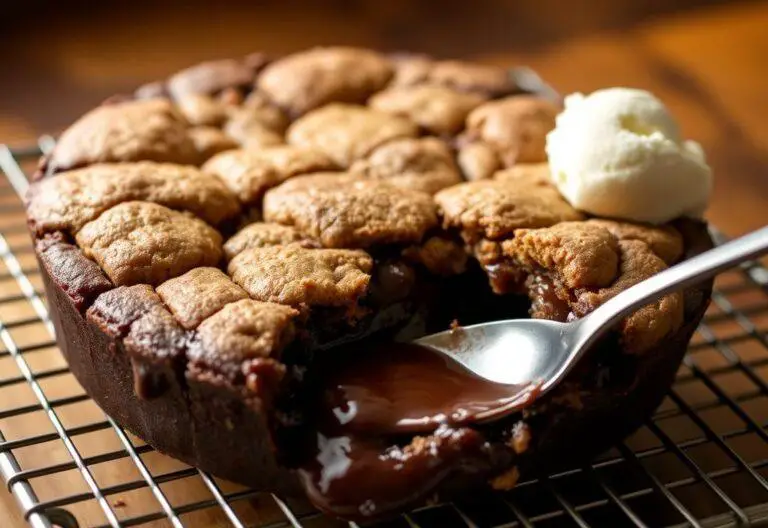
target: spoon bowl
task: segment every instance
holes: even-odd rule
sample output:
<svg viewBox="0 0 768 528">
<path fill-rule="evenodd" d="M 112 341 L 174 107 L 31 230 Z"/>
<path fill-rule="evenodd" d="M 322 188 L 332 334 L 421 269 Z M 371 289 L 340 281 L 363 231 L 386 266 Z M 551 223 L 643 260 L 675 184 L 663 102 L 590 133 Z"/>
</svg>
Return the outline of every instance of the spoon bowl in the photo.
<svg viewBox="0 0 768 528">
<path fill-rule="evenodd" d="M 501 418 L 527 405 L 559 384 L 593 344 L 623 318 L 640 308 L 670 293 L 683 289 L 744 261 L 768 253 L 768 230 L 767 226 L 667 269 L 631 287 L 615 296 L 581 319 L 565 323 L 539 319 L 520 319 L 491 322 L 456 328 L 417 339 L 416 344 L 427 347 L 458 363 L 473 374 L 492 383 L 502 384 L 509 388 L 509 396 L 499 406 L 472 417 L 478 421 L 489 421 Z"/>
<path fill-rule="evenodd" d="M 563 341 L 569 338 L 570 323 L 532 319 L 515 319 L 478 324 L 449 330 L 424 337 L 415 341 L 417 344 L 438 350 L 463 366 L 474 374 L 494 383 L 513 385 L 522 385 L 553 378 L 563 359 L 555 356 L 565 354 L 568 344 Z"/>
</svg>

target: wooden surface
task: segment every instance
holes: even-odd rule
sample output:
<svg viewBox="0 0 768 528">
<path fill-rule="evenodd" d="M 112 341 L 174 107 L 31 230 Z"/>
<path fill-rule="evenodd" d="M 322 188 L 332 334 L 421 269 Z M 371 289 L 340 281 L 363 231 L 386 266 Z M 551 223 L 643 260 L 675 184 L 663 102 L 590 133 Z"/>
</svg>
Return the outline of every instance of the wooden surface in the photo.
<svg viewBox="0 0 768 528">
<path fill-rule="evenodd" d="M 479 59 L 502 65 L 525 64 L 535 68 L 561 92 L 588 91 L 607 86 L 624 85 L 649 89 L 661 96 L 678 116 L 686 135 L 703 143 L 716 174 L 715 195 L 707 217 L 731 236 L 768 224 L 768 74 L 768 2 L 573 1 L 568 3 L 550 0 L 523 3 L 501 0 L 447 4 L 397 0 L 390 2 L 282 2 L 260 6 L 232 4 L 225 9 L 212 7 L 214 3 L 159 6 L 137 1 L 132 9 L 99 7 L 73 12 L 42 10 L 26 16 L 17 5 L 16 21 L 0 20 L 3 71 L 0 75 L 0 143 L 25 144 L 43 133 L 57 131 L 104 98 L 203 59 L 242 54 L 259 48 L 279 54 L 317 44 L 358 44 L 389 50 L 406 49 L 429 52 L 441 56 Z M 0 491 L 0 526 L 23 526 L 8 494 Z"/>
</svg>

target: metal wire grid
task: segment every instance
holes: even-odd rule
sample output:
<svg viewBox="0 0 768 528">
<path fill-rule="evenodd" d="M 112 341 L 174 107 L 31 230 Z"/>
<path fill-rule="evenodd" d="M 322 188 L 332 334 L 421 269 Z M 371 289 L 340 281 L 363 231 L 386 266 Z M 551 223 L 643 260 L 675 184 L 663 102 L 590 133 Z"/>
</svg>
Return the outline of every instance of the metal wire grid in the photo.
<svg viewBox="0 0 768 528">
<path fill-rule="evenodd" d="M 768 268 L 752 263 L 719 277 L 712 306 L 699 329 L 674 386 L 655 416 L 635 435 L 589 465 L 519 483 L 514 490 L 460 503 L 430 505 L 379 526 L 467 526 L 471 527 L 588 526 L 723 526 L 768 524 Z M 0 168 L 7 178 L 0 182 L 0 455 L 0 472 L 30 525 L 37 527 L 118 526 L 254 526 L 267 527 L 356 526 L 324 517 L 303 503 L 238 487 L 165 457 L 125 431 L 100 412 L 75 381 L 56 348 L 20 199 L 27 186 L 25 171 L 54 141 L 44 137 L 38 147 L 13 151 L 0 144 Z M 26 400 L 18 393 L 28 391 Z"/>
</svg>

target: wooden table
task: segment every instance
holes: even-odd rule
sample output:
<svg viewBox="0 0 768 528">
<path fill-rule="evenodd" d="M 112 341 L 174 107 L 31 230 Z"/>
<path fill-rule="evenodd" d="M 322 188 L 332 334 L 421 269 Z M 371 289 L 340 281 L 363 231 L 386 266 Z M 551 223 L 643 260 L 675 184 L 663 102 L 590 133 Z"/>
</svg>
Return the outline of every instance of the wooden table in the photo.
<svg viewBox="0 0 768 528">
<path fill-rule="evenodd" d="M 483 2 L 481 8 L 468 1 L 435 9 L 436 3 L 398 1 L 349 3 L 340 0 L 306 5 L 291 1 L 254 7 L 247 5 L 215 9 L 201 5 L 157 7 L 147 2 L 135 2 L 132 9 L 96 7 L 71 12 L 43 11 L 7 27 L 2 37 L 3 73 L 0 77 L 0 143 L 25 144 L 43 133 L 59 130 L 100 100 L 203 59 L 242 54 L 257 48 L 280 54 L 316 44 L 355 44 L 387 49 L 423 50 L 441 56 L 475 58 L 502 65 L 526 64 L 534 68 L 562 92 L 588 91 L 607 86 L 625 85 L 649 89 L 663 98 L 680 119 L 685 135 L 703 143 L 716 174 L 715 195 L 707 217 L 731 236 L 768 224 L 768 76 L 765 72 L 768 49 L 768 2 L 573 1 L 542 0 L 524 3 L 501 0 Z M 12 498 L 0 491 L 0 517 L 3 526 L 23 526 Z"/>
</svg>

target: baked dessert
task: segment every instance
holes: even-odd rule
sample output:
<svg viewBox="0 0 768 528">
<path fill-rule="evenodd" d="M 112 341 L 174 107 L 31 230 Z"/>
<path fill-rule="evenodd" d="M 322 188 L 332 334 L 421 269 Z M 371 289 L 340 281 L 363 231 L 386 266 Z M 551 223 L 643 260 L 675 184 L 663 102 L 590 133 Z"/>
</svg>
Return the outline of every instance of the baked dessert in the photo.
<svg viewBox="0 0 768 528">
<path fill-rule="evenodd" d="M 596 454 L 637 427 L 661 401 L 708 302 L 711 283 L 665 297 L 632 315 L 594 349 L 562 385 L 517 414 L 490 424 L 423 423 L 404 429 L 374 412 L 367 423 L 340 421 L 334 412 L 356 402 L 335 390 L 341 385 L 385 384 L 405 399 L 398 413 L 421 406 L 419 383 L 453 387 L 471 401 L 473 384 L 400 343 L 429 332 L 492 319 L 529 316 L 563 320 L 582 317 L 621 290 L 712 245 L 703 222 L 684 218 L 659 226 L 593 217 L 570 206 L 551 181 L 544 138 L 554 125 L 560 104 L 523 91 L 503 68 L 410 55 L 384 55 L 367 49 L 319 48 L 271 60 L 262 54 L 202 64 L 102 104 L 71 125 L 44 160 L 28 195 L 28 217 L 60 346 L 82 386 L 116 421 L 163 452 L 228 479 L 285 495 L 306 492 L 318 507 L 345 518 L 389 515 L 436 495 L 444 498 L 473 486 L 509 490 L 519 477 Z"/>
</svg>

